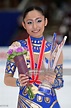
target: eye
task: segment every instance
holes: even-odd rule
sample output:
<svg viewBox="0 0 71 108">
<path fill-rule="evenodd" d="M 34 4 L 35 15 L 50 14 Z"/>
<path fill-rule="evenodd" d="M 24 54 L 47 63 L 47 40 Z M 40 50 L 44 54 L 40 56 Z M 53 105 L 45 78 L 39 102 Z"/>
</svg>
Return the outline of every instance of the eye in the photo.
<svg viewBox="0 0 71 108">
<path fill-rule="evenodd" d="M 28 21 L 27 24 L 32 24 L 32 21 Z"/>
<path fill-rule="evenodd" d="M 40 19 L 37 20 L 38 24 L 39 23 L 43 21 Z"/>
</svg>

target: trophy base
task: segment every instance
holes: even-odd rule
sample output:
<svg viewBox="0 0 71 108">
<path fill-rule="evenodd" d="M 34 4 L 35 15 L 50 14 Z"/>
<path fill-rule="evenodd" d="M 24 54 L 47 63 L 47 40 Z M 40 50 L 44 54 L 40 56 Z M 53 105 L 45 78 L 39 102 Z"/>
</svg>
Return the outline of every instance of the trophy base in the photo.
<svg viewBox="0 0 71 108">
<path fill-rule="evenodd" d="M 39 84 L 39 89 L 38 90 L 43 93 L 46 94 L 50 95 L 52 91 L 52 87 L 50 83 L 45 80 L 44 80 L 40 86 Z"/>
<path fill-rule="evenodd" d="M 39 89 L 38 90 L 43 93 L 46 94 L 51 95 L 52 89 L 51 87 L 41 86 L 43 85 L 39 86 Z"/>
</svg>

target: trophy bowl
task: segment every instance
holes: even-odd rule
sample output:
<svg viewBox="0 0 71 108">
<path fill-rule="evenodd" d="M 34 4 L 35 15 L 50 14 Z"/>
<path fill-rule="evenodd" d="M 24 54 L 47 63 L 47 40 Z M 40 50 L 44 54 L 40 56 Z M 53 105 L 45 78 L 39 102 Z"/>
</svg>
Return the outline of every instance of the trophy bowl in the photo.
<svg viewBox="0 0 71 108">
<path fill-rule="evenodd" d="M 39 85 L 38 88 L 39 91 L 43 93 L 47 93 L 50 94 L 51 93 L 52 85 L 47 77 L 50 77 L 48 76 L 54 77 L 55 75 L 55 73 L 54 72 L 50 72 L 47 70 L 29 70 L 30 82 L 35 84 L 35 83 Z"/>
</svg>

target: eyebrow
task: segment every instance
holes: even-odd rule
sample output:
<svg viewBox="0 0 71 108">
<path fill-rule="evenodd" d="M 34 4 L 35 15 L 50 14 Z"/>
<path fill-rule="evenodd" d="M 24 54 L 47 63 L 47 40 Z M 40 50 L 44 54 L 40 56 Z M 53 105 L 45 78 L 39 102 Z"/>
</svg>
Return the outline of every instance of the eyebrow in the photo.
<svg viewBox="0 0 71 108">
<path fill-rule="evenodd" d="M 35 20 L 42 19 L 41 17 L 37 17 L 39 18 L 35 18 Z M 32 19 L 28 19 L 27 21 L 31 20 L 32 21 L 34 20 Z"/>
</svg>

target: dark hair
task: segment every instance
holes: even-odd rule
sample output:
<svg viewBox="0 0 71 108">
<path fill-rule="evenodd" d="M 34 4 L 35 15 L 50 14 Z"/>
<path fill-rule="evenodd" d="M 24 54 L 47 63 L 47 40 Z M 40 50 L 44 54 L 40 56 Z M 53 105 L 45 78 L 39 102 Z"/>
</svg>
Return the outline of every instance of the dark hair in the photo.
<svg viewBox="0 0 71 108">
<path fill-rule="evenodd" d="M 44 10 L 37 6 L 31 6 L 27 8 L 24 12 L 23 17 L 23 21 L 24 19 L 28 13 L 29 12 L 33 10 L 37 10 L 38 11 L 45 17 L 45 12 L 43 11 Z"/>
</svg>

